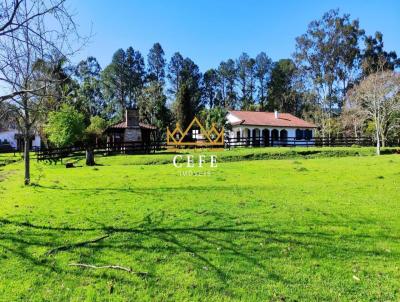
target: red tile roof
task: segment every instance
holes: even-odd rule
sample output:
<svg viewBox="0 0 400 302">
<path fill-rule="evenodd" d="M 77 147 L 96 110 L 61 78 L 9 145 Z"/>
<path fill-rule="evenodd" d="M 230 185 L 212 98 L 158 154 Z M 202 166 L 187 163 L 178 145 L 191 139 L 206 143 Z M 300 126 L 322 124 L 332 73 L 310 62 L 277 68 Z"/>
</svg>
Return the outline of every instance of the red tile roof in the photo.
<svg viewBox="0 0 400 302">
<path fill-rule="evenodd" d="M 140 128 L 152 130 L 156 130 L 157 128 L 157 127 L 152 125 L 146 124 L 139 122 L 139 124 Z"/>
<path fill-rule="evenodd" d="M 123 121 L 112 125 L 107 128 L 112 129 L 124 129 L 128 128 L 126 122 L 127 121 Z M 155 130 L 158 128 L 154 126 L 142 123 L 139 123 L 139 127 L 143 129 Z"/>
<path fill-rule="evenodd" d="M 287 113 L 279 113 L 278 118 L 275 118 L 275 112 L 263 112 L 245 111 L 241 111 L 233 110 L 228 112 L 242 121 L 232 123 L 232 125 L 242 125 L 265 126 L 283 127 L 300 128 L 316 128 L 317 126 L 312 123 L 306 121 L 296 117 L 294 115 Z"/>
</svg>

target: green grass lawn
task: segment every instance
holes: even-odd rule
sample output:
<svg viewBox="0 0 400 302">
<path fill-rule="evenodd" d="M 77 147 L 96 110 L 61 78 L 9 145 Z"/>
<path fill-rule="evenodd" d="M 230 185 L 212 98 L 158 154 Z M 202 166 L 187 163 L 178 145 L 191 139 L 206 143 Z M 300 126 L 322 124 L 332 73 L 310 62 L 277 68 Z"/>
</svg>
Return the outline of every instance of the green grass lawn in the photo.
<svg viewBox="0 0 400 302">
<path fill-rule="evenodd" d="M 20 154 L 18 153 L 0 153 L 0 167 L 4 166 L 8 164 L 20 161 L 22 159 Z"/>
<path fill-rule="evenodd" d="M 266 160 L 256 155 L 291 149 L 271 149 L 249 149 L 215 152 L 219 157 L 218 168 L 194 168 L 193 171 L 212 173 L 205 176 L 181 176 L 180 170 L 171 165 L 173 154 L 138 156 L 119 156 L 98 158 L 99 166 L 67 169 L 62 165 L 33 164 L 32 186 L 23 187 L 23 162 L 12 163 L 0 168 L 0 300 L 45 301 L 342 301 L 400 301 L 400 155 L 307 158 L 307 154 L 292 159 Z M 94 265 L 120 265 L 145 274 L 137 274 L 119 270 L 74 267 L 70 263 L 82 263 Z M 78 243 L 108 235 L 105 239 L 84 245 Z M 362 156 L 371 153 L 370 149 L 355 148 Z M 66 246 L 47 255 L 51 249 Z"/>
</svg>

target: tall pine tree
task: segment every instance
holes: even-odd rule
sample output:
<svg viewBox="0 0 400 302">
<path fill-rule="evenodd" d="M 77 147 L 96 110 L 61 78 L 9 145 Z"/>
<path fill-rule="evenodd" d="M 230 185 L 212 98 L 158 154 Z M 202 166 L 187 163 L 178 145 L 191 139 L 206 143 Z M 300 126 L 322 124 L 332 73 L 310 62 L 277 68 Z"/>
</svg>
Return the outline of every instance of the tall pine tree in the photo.
<svg viewBox="0 0 400 302">
<path fill-rule="evenodd" d="M 150 50 L 147 58 L 148 64 L 148 75 L 149 81 L 156 81 L 162 85 L 164 85 L 165 79 L 165 68 L 166 64 L 165 55 L 164 51 L 159 43 L 155 43 L 151 49 Z"/>
</svg>

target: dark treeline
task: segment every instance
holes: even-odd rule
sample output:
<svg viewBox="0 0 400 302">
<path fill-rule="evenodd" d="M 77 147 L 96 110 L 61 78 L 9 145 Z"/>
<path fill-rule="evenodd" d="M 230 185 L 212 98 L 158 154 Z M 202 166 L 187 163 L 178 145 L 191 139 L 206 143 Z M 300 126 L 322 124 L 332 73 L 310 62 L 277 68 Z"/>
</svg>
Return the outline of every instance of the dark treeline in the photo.
<svg viewBox="0 0 400 302">
<path fill-rule="evenodd" d="M 202 72 L 193 60 L 177 52 L 167 59 L 161 45 L 156 42 L 146 55 L 132 47 L 116 50 L 107 66 L 101 67 L 95 57 L 88 57 L 74 66 L 69 63 L 80 48 L 85 46 L 90 38 L 83 36 L 77 31 L 78 27 L 63 0 L 46 2 L 38 0 L 29 1 L 18 0 L 2 5 L 0 36 L 0 127 L 13 127 L 19 129 L 23 137 L 25 169 L 25 185 L 30 183 L 29 145 L 33 134 L 40 132 L 44 145 L 62 147 L 79 143 L 85 145 L 88 165 L 94 164 L 92 146 L 104 137 L 104 131 L 109 124 L 121 120 L 125 108 L 138 108 L 141 122 L 154 125 L 160 130 L 156 139 L 162 139 L 166 127 L 178 123 L 185 128 L 195 115 L 209 126 L 214 122 L 220 129 L 226 125 L 226 112 L 230 109 L 271 111 L 278 110 L 294 114 L 318 125 L 318 135 L 323 137 L 342 136 L 371 136 L 376 142 L 378 151 L 389 140 L 400 145 L 400 75 L 396 70 L 400 64 L 396 52 L 385 50 L 383 33 L 377 32 L 373 35 L 364 31 L 357 20 L 336 10 L 330 10 L 319 19 L 311 22 L 303 35 L 296 38 L 294 52 L 290 58 L 283 58 L 274 62 L 263 51 L 253 57 L 245 53 L 239 54 L 237 58 L 228 58 L 213 68 Z"/>
<path fill-rule="evenodd" d="M 264 51 L 253 57 L 244 52 L 237 57 L 223 61 L 217 66 L 202 73 L 194 61 L 178 52 L 167 59 L 160 43 L 155 43 L 146 55 L 133 48 L 119 49 L 113 54 L 110 64 L 102 69 L 95 57 L 89 57 L 75 66 L 67 66 L 67 61 L 62 58 L 56 58 L 42 63 L 41 71 L 52 70 L 52 76 L 61 79 L 54 88 L 58 97 L 49 99 L 46 110 L 55 111 L 60 109 L 63 103 L 68 103 L 88 118 L 98 116 L 112 123 L 121 119 L 125 108 L 138 107 L 141 121 L 154 125 L 163 130 L 169 125 L 180 123 L 183 127 L 187 126 L 194 116 L 198 116 L 209 125 L 214 122 L 221 128 L 225 121 L 226 110 L 231 109 L 269 111 L 277 110 L 290 113 L 316 123 L 322 136 L 340 135 L 347 132 L 351 135 L 365 135 L 369 130 L 368 119 L 364 120 L 364 126 L 354 132 L 346 128 L 347 113 L 345 103 L 347 92 L 355 85 L 372 73 L 387 70 L 395 70 L 400 64 L 395 52 L 385 50 L 382 33 L 376 32 L 374 36 L 369 35 L 361 28 L 358 20 L 351 19 L 349 15 L 343 15 L 337 10 L 332 10 L 323 15 L 321 19 L 313 21 L 309 24 L 306 33 L 297 38 L 295 52 L 291 58 L 283 58 L 274 62 Z"/>
</svg>

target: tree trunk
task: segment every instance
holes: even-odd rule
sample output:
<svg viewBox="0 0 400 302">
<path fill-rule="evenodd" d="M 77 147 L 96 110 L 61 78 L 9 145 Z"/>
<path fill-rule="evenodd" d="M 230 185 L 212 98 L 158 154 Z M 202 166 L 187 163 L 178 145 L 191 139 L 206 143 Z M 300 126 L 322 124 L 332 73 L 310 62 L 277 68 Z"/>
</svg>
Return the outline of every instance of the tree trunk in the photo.
<svg viewBox="0 0 400 302">
<path fill-rule="evenodd" d="M 86 149 L 86 165 L 89 166 L 93 166 L 95 165 L 94 154 L 94 150 L 92 149 Z"/>
<path fill-rule="evenodd" d="M 376 141 L 376 154 L 379 155 L 380 155 L 380 137 L 378 132 L 377 130 Z"/>
<path fill-rule="evenodd" d="M 30 183 L 30 164 L 29 143 L 29 134 L 27 138 L 27 136 L 24 136 L 24 157 L 25 175 L 24 185 L 29 185 Z"/>
</svg>

